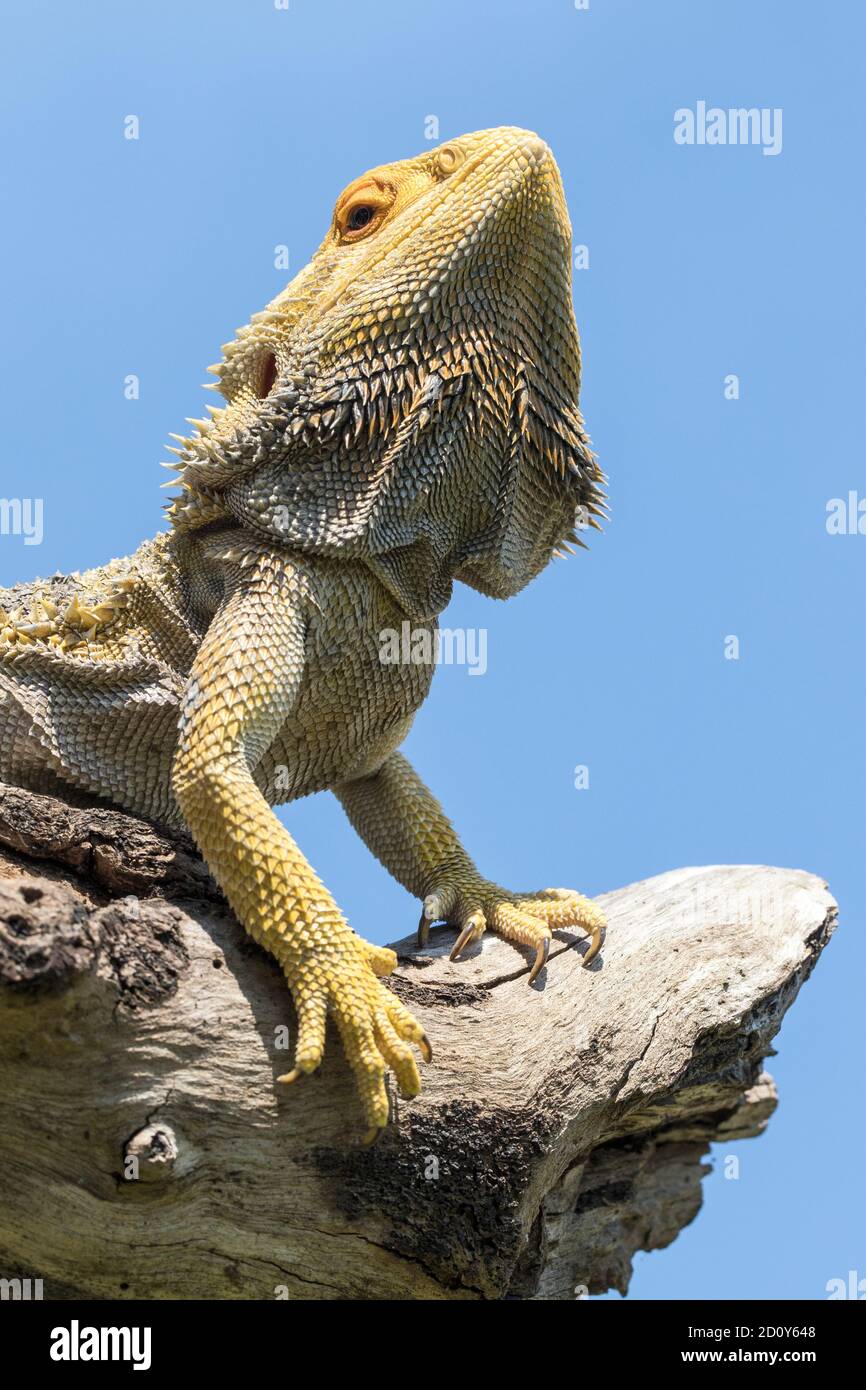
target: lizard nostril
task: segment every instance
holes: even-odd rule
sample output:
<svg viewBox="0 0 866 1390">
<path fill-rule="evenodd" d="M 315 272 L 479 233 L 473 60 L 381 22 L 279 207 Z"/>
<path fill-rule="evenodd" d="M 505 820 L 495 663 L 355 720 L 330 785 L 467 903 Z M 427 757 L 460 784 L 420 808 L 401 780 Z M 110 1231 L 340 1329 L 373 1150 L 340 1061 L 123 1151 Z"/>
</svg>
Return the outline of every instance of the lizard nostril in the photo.
<svg viewBox="0 0 866 1390">
<path fill-rule="evenodd" d="M 269 352 L 264 359 L 261 366 L 259 387 L 257 393 L 259 397 L 263 399 L 268 395 L 276 380 L 277 370 L 276 358 L 274 352 Z"/>
</svg>

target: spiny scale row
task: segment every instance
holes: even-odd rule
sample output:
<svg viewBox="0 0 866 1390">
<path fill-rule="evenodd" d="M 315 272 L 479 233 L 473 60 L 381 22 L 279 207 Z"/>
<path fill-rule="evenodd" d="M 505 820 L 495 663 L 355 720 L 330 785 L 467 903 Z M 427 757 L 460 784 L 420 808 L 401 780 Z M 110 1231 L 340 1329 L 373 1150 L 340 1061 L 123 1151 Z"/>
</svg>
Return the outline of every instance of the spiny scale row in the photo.
<svg viewBox="0 0 866 1390">
<path fill-rule="evenodd" d="M 42 642 L 63 652 L 68 652 L 102 634 L 116 622 L 119 614 L 128 605 L 128 596 L 137 581 L 130 578 L 118 580 L 105 597 L 86 602 L 76 593 L 63 609 L 41 591 L 34 596 L 28 613 L 20 606 L 9 612 L 0 607 L 0 654 L 7 655 L 11 650 Z"/>
</svg>

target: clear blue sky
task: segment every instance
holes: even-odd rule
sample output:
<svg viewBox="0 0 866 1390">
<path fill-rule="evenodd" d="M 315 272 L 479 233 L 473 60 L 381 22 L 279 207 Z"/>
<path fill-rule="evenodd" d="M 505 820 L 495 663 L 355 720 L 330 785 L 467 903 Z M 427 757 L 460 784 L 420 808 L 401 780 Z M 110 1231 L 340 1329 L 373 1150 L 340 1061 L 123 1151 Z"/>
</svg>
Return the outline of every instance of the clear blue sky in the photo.
<svg viewBox="0 0 866 1390">
<path fill-rule="evenodd" d="M 585 350 L 584 413 L 610 482 L 613 521 L 587 554 L 552 567 L 525 594 L 502 606 L 460 589 L 446 621 L 489 629 L 489 673 L 442 669 L 406 748 L 449 810 L 484 871 L 519 888 L 566 881 L 595 893 L 683 864 L 767 861 L 823 874 L 841 903 L 841 928 L 784 1025 L 772 1065 L 782 1103 L 764 1138 L 739 1145 L 741 1180 L 724 1181 L 719 1154 L 700 1217 L 667 1251 L 637 1258 L 632 1297 L 822 1297 L 827 1279 L 866 1269 L 861 1193 L 863 1168 L 864 652 L 862 621 L 866 536 L 828 536 L 826 502 L 865 485 L 862 404 L 864 374 L 862 4 L 797 0 L 596 0 L 582 13 L 568 0 L 437 0 L 437 4 L 294 0 L 286 14 L 267 0 L 156 0 L 145 5 L 5 0 L 2 9 L 2 361 L 1 495 L 45 498 L 43 545 L 0 536 L 0 582 L 103 562 L 159 528 L 162 442 L 204 403 L 198 386 L 221 343 L 285 283 L 272 249 L 287 243 L 294 272 L 319 242 L 340 188 L 370 165 L 419 152 L 427 115 L 438 116 L 442 138 L 497 124 L 529 126 L 549 140 L 562 168 L 577 241 L 590 247 L 590 269 L 576 274 L 575 302 Z M 418 907 L 370 858 L 329 796 L 290 808 L 287 821 L 361 933 L 383 942 L 414 928 Z M 754 147 L 681 147 L 673 142 L 673 111 L 697 104 L 783 108 L 783 151 L 773 158 Z M 123 140 L 125 115 L 140 116 L 140 141 Z M 589 765 L 590 789 L 573 790 L 574 764 Z M 740 637 L 740 661 L 723 659 L 725 635 Z M 140 400 L 124 400 L 123 378 L 140 376 Z M 724 399 L 723 379 L 740 376 L 740 400 Z"/>
</svg>

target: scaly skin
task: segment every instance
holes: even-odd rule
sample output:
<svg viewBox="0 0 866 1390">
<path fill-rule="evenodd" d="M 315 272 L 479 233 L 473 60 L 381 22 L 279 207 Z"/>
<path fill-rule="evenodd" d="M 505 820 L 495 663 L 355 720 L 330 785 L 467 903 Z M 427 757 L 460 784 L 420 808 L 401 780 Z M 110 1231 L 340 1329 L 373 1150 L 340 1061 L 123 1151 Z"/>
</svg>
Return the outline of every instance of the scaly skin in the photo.
<svg viewBox="0 0 866 1390">
<path fill-rule="evenodd" d="M 0 591 L 0 777 L 71 799 L 96 797 L 150 818 L 187 825 L 245 929 L 280 961 L 296 1003 L 299 1031 L 290 1082 L 321 1063 L 328 1015 L 336 1022 L 357 1081 L 370 1136 L 388 1122 L 387 1068 L 409 1096 L 420 1090 L 413 1045 L 429 1060 L 430 1047 L 417 1022 L 381 980 L 397 963 L 393 952 L 361 942 L 270 807 L 322 789 L 335 791 L 360 835 L 393 875 L 423 902 L 420 936 L 438 919 L 459 929 L 454 955 L 488 928 L 535 950 L 534 980 L 557 927 L 582 926 L 592 934 L 588 962 L 602 943 L 603 917 L 595 905 L 568 889 L 515 894 L 481 877 L 436 800 L 397 750 L 431 684 L 431 666 L 382 662 L 382 633 L 405 622 L 432 635 L 456 578 L 496 598 L 516 593 L 575 537 L 576 520 L 596 526 L 603 483 L 577 408 L 581 356 L 571 302 L 570 231 L 559 175 L 549 149 L 529 132 L 507 128 L 480 132 L 362 176 L 341 195 L 323 245 L 289 287 L 231 341 L 213 371 L 226 404 L 175 449 L 180 493 L 169 506 L 170 531 L 102 569 Z"/>
</svg>

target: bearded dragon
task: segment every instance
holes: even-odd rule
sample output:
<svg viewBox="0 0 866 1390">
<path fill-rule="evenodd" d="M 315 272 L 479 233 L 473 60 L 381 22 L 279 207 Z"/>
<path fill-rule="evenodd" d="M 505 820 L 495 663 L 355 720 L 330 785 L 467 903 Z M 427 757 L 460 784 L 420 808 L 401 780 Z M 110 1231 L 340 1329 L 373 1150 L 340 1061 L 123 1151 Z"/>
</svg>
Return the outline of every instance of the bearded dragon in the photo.
<svg viewBox="0 0 866 1390">
<path fill-rule="evenodd" d="M 431 637 L 456 579 L 496 599 L 514 595 L 603 512 L 603 480 L 578 409 L 580 349 L 571 296 L 571 233 L 560 175 L 547 144 L 527 130 L 500 128 L 471 134 L 360 176 L 341 193 L 321 247 L 283 292 L 239 330 L 210 371 L 223 401 L 174 448 L 179 493 L 168 506 L 169 529 L 126 558 L 86 572 L 0 591 L 0 777 L 33 790 L 110 803 L 149 819 L 187 827 L 244 928 L 280 962 L 298 1017 L 294 1067 L 278 1080 L 289 1083 L 319 1067 L 331 1016 L 355 1075 L 370 1139 L 388 1122 L 387 1069 L 408 1097 L 421 1089 L 414 1045 L 429 1062 L 431 1047 L 416 1019 L 382 980 L 397 965 L 394 952 L 359 939 L 271 807 L 325 788 L 336 793 L 356 830 L 392 875 L 423 903 L 419 940 L 436 921 L 457 928 L 453 958 L 488 928 L 535 951 L 530 982 L 546 962 L 552 929 L 579 926 L 591 934 L 587 963 L 602 944 L 603 916 L 594 903 L 572 891 L 511 892 L 481 876 L 434 797 L 398 750 L 431 683 L 431 664 L 382 662 L 380 635 L 405 623 Z"/>
</svg>

